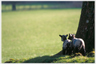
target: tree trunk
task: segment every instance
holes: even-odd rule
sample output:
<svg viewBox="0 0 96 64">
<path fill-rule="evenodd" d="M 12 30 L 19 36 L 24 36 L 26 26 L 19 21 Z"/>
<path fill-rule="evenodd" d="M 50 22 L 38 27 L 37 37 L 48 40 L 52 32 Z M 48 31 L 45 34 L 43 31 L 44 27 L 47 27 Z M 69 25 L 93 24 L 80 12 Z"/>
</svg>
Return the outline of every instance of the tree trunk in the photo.
<svg viewBox="0 0 96 64">
<path fill-rule="evenodd" d="M 14 1 L 12 4 L 12 11 L 15 11 L 16 9 L 16 5 Z"/>
<path fill-rule="evenodd" d="M 81 15 L 78 28 L 76 35 L 77 38 L 82 38 L 85 42 L 86 51 L 89 52 L 93 50 L 95 46 L 95 45 L 94 41 L 95 43 L 94 38 L 94 34 L 95 36 L 94 32 L 94 28 L 95 24 L 94 25 L 95 18 L 94 20 L 95 9 L 94 11 L 95 7 L 94 9 L 95 6 L 94 1 L 87 1 L 89 2 L 86 1 L 84 2 L 83 3 L 82 8 Z"/>
</svg>

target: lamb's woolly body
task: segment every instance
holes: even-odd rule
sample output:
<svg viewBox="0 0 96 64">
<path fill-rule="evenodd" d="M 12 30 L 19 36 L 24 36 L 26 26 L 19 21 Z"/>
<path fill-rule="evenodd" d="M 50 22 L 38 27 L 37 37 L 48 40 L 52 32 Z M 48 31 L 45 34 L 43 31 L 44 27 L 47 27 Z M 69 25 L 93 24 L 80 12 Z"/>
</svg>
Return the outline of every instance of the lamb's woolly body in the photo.
<svg viewBox="0 0 96 64">
<path fill-rule="evenodd" d="M 70 43 L 72 41 L 68 39 L 64 41 L 63 42 L 63 48 L 66 49 L 67 47 L 67 43 Z"/>
<path fill-rule="evenodd" d="M 76 38 L 74 34 L 69 34 L 69 38 L 68 39 L 72 40 L 72 47 L 73 53 L 75 53 L 79 52 L 83 54 L 85 56 L 86 55 L 85 44 L 84 40 L 80 38 Z"/>
<path fill-rule="evenodd" d="M 85 43 L 84 43 L 83 39 L 79 38 L 73 38 L 72 40 L 74 48 L 75 47 L 80 47 L 81 45 L 85 47 Z"/>
</svg>

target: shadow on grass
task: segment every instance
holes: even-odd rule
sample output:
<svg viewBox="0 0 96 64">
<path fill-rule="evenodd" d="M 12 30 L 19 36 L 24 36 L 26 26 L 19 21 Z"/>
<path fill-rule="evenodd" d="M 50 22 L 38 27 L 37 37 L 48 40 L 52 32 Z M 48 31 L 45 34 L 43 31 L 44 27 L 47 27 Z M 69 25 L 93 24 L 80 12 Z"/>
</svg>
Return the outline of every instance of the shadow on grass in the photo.
<svg viewBox="0 0 96 64">
<path fill-rule="evenodd" d="M 71 63 L 77 62 L 77 63 L 79 62 L 79 63 L 82 63 L 83 62 L 83 63 L 94 63 L 94 57 L 95 57 L 95 54 L 94 54 L 95 52 L 94 51 L 93 52 L 88 53 L 88 55 L 84 57 L 82 55 L 81 53 L 77 53 L 72 55 L 64 55 L 62 54 L 62 50 L 60 52 L 52 56 L 46 55 L 46 56 L 39 56 L 40 57 L 30 58 L 30 59 L 20 59 L 18 60 L 18 59 L 11 59 L 7 61 L 5 63 L 58 63 L 59 62 L 59 63 L 64 63 L 64 62 L 67 63 L 67 62 L 71 62 Z M 70 61 L 66 61 L 70 59 Z M 80 59 L 80 58 L 82 58 Z M 75 57 L 75 58 L 74 57 Z M 74 59 L 73 59 L 74 58 Z M 81 60 L 82 59 L 82 60 Z"/>
<path fill-rule="evenodd" d="M 84 56 L 81 53 L 75 53 L 74 55 L 64 55 L 62 54 L 62 50 L 58 53 L 52 56 L 42 56 L 42 57 L 36 57 L 36 58 L 32 58 L 32 59 L 30 59 L 23 62 L 23 63 L 54 63 L 54 62 L 57 62 L 58 63 L 57 61 L 61 60 L 60 62 L 67 62 L 67 60 L 71 59 L 71 61 L 70 61 L 71 63 L 77 62 L 78 63 L 79 62 L 79 63 L 82 63 L 83 62 L 83 63 L 94 63 L 94 57 L 96 56 L 94 55 L 94 51 L 91 52 L 90 53 L 88 53 L 88 55 Z M 74 59 L 72 60 L 72 58 L 76 57 L 77 59 Z M 64 59 L 66 60 L 64 61 Z M 81 59 L 83 59 L 82 61 Z M 81 58 L 81 59 L 78 58 Z M 68 61 L 68 62 L 70 62 Z M 80 57 L 81 56 L 81 57 Z M 87 58 L 88 57 L 88 58 Z M 86 59 L 85 59 L 86 58 Z"/>
<path fill-rule="evenodd" d="M 20 60 L 14 59 L 10 59 L 4 63 L 52 63 L 58 60 L 58 58 L 67 56 L 62 54 L 62 50 L 56 54 L 52 56 L 47 56 L 49 55 L 36 57 L 35 58 L 31 58 L 26 60 L 27 59 L 18 59 Z M 67 57 L 66 59 L 68 59 Z"/>
<path fill-rule="evenodd" d="M 62 49 L 60 52 L 52 56 L 46 56 L 48 55 L 44 56 L 38 57 L 27 60 L 22 63 L 50 63 L 56 61 L 56 58 L 61 57 L 62 57 L 63 53 L 62 55 Z"/>
<path fill-rule="evenodd" d="M 32 58 L 32 59 L 30 59 L 23 62 L 23 63 L 49 63 L 52 62 L 53 60 L 50 59 L 50 56 L 42 56 L 42 57 L 36 57 L 36 58 Z M 50 59 L 50 60 L 49 59 Z"/>
</svg>

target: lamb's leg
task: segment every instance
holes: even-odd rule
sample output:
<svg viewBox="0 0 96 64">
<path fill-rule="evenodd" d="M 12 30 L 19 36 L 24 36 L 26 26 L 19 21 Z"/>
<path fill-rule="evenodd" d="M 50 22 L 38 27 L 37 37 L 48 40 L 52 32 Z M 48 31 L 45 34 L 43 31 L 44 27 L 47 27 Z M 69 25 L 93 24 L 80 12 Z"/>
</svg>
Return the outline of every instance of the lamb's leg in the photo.
<svg viewBox="0 0 96 64">
<path fill-rule="evenodd" d="M 68 52 L 70 56 L 72 53 L 72 48 L 69 48 Z"/>
<path fill-rule="evenodd" d="M 63 51 L 62 49 L 62 54 L 65 55 L 65 49 L 63 48 L 62 47 Z"/>
<path fill-rule="evenodd" d="M 78 47 L 75 47 L 73 51 L 73 55 L 74 54 L 78 52 Z"/>
<path fill-rule="evenodd" d="M 84 57 L 86 54 L 86 52 L 85 47 L 82 47 L 82 52 L 81 52 Z"/>
</svg>

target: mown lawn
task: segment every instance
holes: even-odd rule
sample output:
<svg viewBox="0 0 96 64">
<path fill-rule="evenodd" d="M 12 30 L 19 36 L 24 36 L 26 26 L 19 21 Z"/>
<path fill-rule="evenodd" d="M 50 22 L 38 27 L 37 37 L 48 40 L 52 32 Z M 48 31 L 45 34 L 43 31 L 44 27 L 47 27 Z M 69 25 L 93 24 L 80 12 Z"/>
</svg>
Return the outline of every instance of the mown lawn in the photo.
<svg viewBox="0 0 96 64">
<path fill-rule="evenodd" d="M 53 55 L 57 53 L 62 49 L 62 45 L 61 38 L 60 39 L 59 34 L 64 34 L 73 33 L 75 34 L 77 30 L 80 17 L 81 11 L 81 9 L 56 9 L 54 10 L 38 10 L 22 11 L 18 11 L 6 12 L 2 12 L 2 61 L 3 63 L 8 60 L 11 59 L 11 60 L 13 59 L 34 58 L 38 57 L 47 56 Z M 35 61 L 37 61 L 36 59 Z"/>
</svg>

